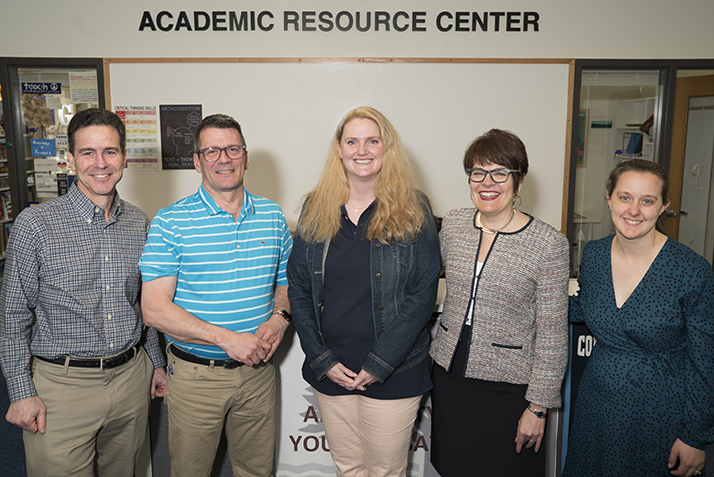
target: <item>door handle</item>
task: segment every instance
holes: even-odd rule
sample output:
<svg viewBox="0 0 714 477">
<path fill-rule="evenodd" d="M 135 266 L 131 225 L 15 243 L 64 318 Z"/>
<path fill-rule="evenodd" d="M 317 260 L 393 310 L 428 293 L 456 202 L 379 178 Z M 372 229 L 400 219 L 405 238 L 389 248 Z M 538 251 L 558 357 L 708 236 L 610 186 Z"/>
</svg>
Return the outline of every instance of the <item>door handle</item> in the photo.
<svg viewBox="0 0 714 477">
<path fill-rule="evenodd" d="M 680 216 L 684 217 L 688 216 L 688 211 L 684 210 L 680 210 L 679 213 L 675 212 L 671 207 L 667 207 L 665 211 L 666 218 L 667 217 L 675 217 Z"/>
</svg>

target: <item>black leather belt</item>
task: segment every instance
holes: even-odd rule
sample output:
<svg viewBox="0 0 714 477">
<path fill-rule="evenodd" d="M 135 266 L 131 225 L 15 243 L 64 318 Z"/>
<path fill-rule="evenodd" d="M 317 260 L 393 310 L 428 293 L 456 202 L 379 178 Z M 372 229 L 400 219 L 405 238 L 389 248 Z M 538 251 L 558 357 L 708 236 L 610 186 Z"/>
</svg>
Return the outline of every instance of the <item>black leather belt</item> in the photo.
<svg viewBox="0 0 714 477">
<path fill-rule="evenodd" d="M 69 366 L 74 367 L 109 369 L 117 367 L 125 364 L 135 357 L 138 351 L 140 345 L 138 344 L 120 354 L 105 358 L 83 358 L 69 357 Z M 46 358 L 39 356 L 34 356 L 34 357 L 43 361 L 64 366 L 67 360 L 67 356 L 56 358 Z"/>
<path fill-rule="evenodd" d="M 170 347 L 171 352 L 177 357 L 185 361 L 206 366 L 211 366 L 211 364 L 217 367 L 222 367 L 226 369 L 234 369 L 244 365 L 243 362 L 232 360 L 212 360 L 201 358 L 186 352 L 171 344 Z"/>
</svg>

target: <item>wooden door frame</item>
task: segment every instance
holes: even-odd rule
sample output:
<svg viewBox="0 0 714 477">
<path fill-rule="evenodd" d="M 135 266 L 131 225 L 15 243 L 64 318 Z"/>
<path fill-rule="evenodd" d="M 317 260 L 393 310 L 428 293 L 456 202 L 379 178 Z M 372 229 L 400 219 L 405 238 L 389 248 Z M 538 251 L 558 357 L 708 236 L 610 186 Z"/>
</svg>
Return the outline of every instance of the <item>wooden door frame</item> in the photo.
<svg viewBox="0 0 714 477">
<path fill-rule="evenodd" d="M 677 214 L 681 209 L 681 201 L 684 171 L 684 165 L 688 119 L 689 101 L 691 97 L 714 96 L 714 74 L 705 76 L 694 76 L 677 78 L 673 112 L 671 149 L 669 165 L 670 190 L 669 197 L 671 202 L 670 206 Z M 665 227 L 667 235 L 678 241 L 680 215 L 666 218 Z"/>
</svg>

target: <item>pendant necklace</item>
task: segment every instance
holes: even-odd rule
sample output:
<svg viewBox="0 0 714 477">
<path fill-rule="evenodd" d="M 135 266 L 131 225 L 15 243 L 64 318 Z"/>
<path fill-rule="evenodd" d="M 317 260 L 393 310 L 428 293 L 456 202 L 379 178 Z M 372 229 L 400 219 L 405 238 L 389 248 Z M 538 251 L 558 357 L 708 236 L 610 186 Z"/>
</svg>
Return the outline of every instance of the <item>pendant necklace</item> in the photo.
<svg viewBox="0 0 714 477">
<path fill-rule="evenodd" d="M 350 204 L 354 207 L 354 212 L 357 213 L 362 209 L 366 207 L 357 207 L 353 204 L 352 204 L 350 200 L 348 200 L 347 205 L 351 205 Z"/>
<path fill-rule="evenodd" d="M 515 206 L 513 207 L 511 216 L 509 220 L 501 227 L 497 229 L 491 229 L 483 226 L 480 219 L 481 213 L 480 211 L 477 212 L 476 219 L 476 225 L 483 230 L 484 233 L 495 234 L 499 232 L 509 225 L 515 216 L 516 212 Z"/>
</svg>

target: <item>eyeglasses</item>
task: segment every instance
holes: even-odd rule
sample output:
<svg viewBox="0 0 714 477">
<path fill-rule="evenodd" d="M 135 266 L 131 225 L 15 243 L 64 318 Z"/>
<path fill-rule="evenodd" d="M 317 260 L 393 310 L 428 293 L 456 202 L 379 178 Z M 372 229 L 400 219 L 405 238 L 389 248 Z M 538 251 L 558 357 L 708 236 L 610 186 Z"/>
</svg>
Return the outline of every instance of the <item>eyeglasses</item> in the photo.
<svg viewBox="0 0 714 477">
<path fill-rule="evenodd" d="M 496 183 L 503 183 L 507 181 L 511 173 L 520 173 L 520 170 L 515 170 L 503 168 L 489 171 L 479 168 L 469 168 L 467 171 L 470 182 L 480 183 L 484 181 L 487 175 L 490 175 L 492 181 Z"/>
<path fill-rule="evenodd" d="M 206 162 L 211 163 L 216 162 L 220 157 L 222 151 L 230 160 L 238 160 L 244 157 L 246 150 L 246 145 L 232 145 L 221 148 L 217 147 L 209 147 L 199 150 L 197 154 L 201 155 Z"/>
</svg>

